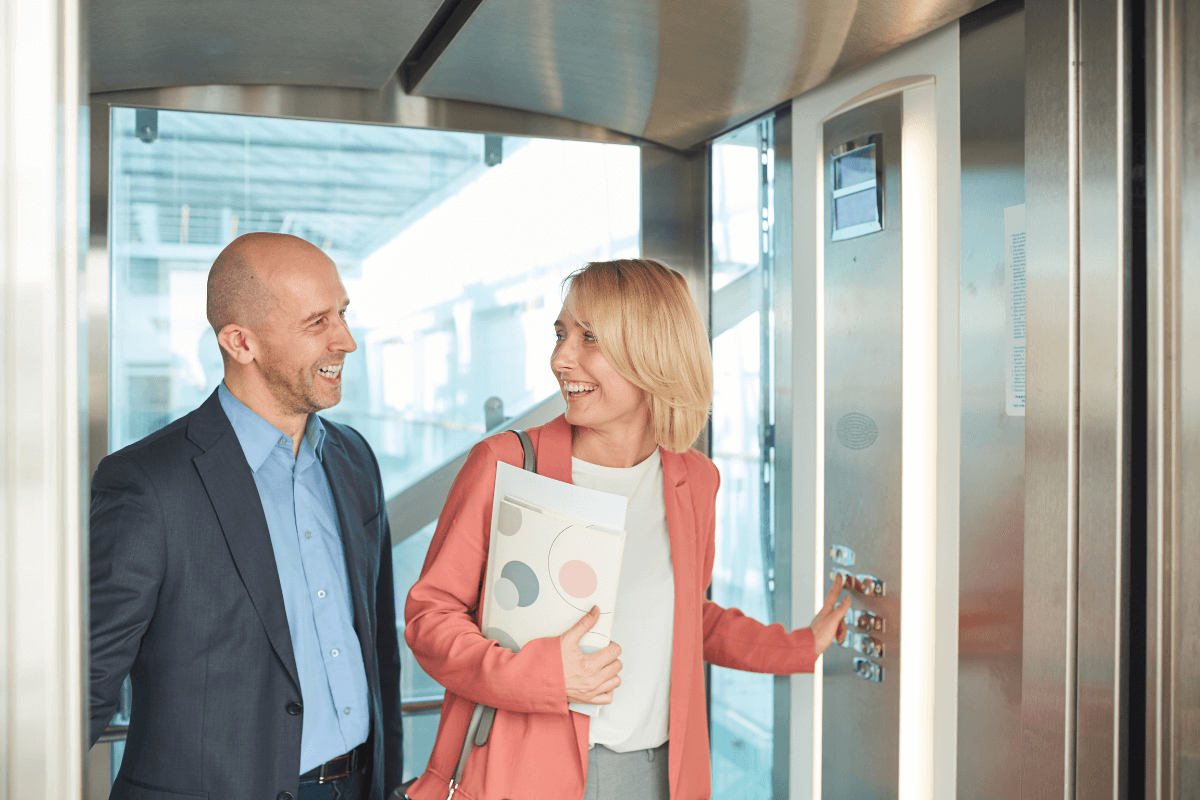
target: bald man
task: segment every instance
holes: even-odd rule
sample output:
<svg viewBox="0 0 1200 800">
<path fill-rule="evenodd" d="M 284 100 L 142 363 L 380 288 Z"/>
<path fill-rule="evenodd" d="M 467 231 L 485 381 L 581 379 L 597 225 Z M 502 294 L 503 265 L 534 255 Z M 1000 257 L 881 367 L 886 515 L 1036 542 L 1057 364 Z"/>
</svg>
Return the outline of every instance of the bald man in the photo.
<svg viewBox="0 0 1200 800">
<path fill-rule="evenodd" d="M 332 261 L 319 249 L 296 237 L 255 232 L 236 239 L 215 260 L 208 279 L 207 313 L 224 358 L 224 382 L 201 407 L 143 440 L 104 458 L 93 477 L 91 508 L 91 743 L 95 744 L 116 709 L 121 683 L 130 674 L 134 696 L 126 748 L 110 797 L 116 800 L 324 800 L 380 800 L 401 782 L 400 672 L 389 529 L 379 470 L 372 452 L 360 433 L 316 415 L 341 400 L 343 359 L 357 348 L 345 321 L 348 298 Z"/>
</svg>

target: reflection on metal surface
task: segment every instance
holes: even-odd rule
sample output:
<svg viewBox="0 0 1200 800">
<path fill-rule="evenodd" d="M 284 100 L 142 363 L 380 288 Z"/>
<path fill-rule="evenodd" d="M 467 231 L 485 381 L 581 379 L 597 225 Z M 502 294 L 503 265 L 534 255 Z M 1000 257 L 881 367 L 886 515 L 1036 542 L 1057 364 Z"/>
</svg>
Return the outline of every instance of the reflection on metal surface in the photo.
<svg viewBox="0 0 1200 800">
<path fill-rule="evenodd" d="M 1200 16 L 1183 13 L 1190 8 L 1186 0 L 1171 0 L 1150 5 L 1147 36 L 1147 200 L 1148 396 L 1147 523 L 1147 723 L 1144 797 L 1158 800 L 1200 797 L 1200 727 L 1194 723 L 1200 704 L 1200 663 L 1193 655 L 1200 636 L 1200 552 L 1195 532 L 1200 512 L 1200 455 L 1200 407 L 1197 403 L 1200 371 L 1200 317 L 1184 311 L 1200 304 L 1197 284 L 1188 277 L 1200 274 L 1200 253 L 1185 234 L 1200 229 L 1200 158 L 1189 141 L 1200 124 Z"/>
<path fill-rule="evenodd" d="M 844 569 L 835 569 L 830 574 L 831 581 L 840 576 L 843 581 L 843 588 L 867 596 L 883 597 L 886 593 L 884 581 L 867 574 L 860 574 L 856 575 Z"/>
<path fill-rule="evenodd" d="M 209 0 L 203 3 L 147 2 L 143 0 L 112 0 L 89 5 L 90 79 L 94 91 L 219 83 L 333 86 L 377 89 L 387 82 L 441 4 L 441 0 L 357 0 L 353 4 L 290 3 L 285 0 Z"/>
<path fill-rule="evenodd" d="M 107 113 L 97 108 L 109 105 L 162 108 L 248 115 L 382 124 L 408 127 L 629 144 L 637 143 L 632 137 L 599 126 L 532 112 L 481 104 L 406 95 L 394 76 L 378 89 L 365 89 L 319 86 L 204 84 L 166 88 L 103 92 L 92 94 L 93 116 Z"/>
<path fill-rule="evenodd" d="M 858 657 L 853 658 L 853 672 L 859 677 L 869 681 L 879 683 L 883 682 L 884 673 L 883 667 L 866 658 Z M 871 796 L 868 791 L 864 796 Z"/>
<path fill-rule="evenodd" d="M 824 657 L 822 751 L 827 767 L 822 773 L 823 797 L 845 797 L 842 766 L 854 765 L 859 797 L 896 797 L 900 768 L 900 695 L 903 628 L 900 612 L 904 586 L 900 583 L 901 527 L 902 256 L 901 169 L 901 125 L 904 95 L 895 94 L 837 116 L 824 124 L 823 163 L 830 151 L 844 142 L 881 131 L 880 157 L 885 175 L 883 186 L 889 227 L 878 234 L 840 241 L 829 241 L 831 210 L 826 202 L 822 230 L 826 238 L 824 264 L 825 466 L 825 541 L 853 548 L 861 574 L 836 567 L 851 591 L 856 609 L 888 619 L 888 632 L 876 634 L 887 649 L 890 678 L 884 683 L 881 664 L 837 650 Z M 863 679 L 883 683 L 877 691 L 863 692 Z M 892 584 L 885 596 L 882 575 Z M 861 733 L 870 726 L 870 738 Z"/>
<path fill-rule="evenodd" d="M 414 90 L 417 94 L 509 106 L 591 122 L 683 150 L 736 126 L 777 105 L 985 4 L 982 0 L 935 0 L 920 4 L 898 4 L 885 0 L 778 2 L 771 0 L 615 0 L 603 3 L 568 3 L 551 0 L 485 0 Z"/>
<path fill-rule="evenodd" d="M 960 523 L 957 796 L 963 800 L 1015 800 L 1021 796 L 1021 702 L 1023 547 L 1025 512 L 1025 417 L 1006 415 L 1004 382 L 1006 285 L 996 266 L 1004 263 L 1004 209 L 1025 202 L 1024 141 L 1024 16 L 1019 4 L 991 6 L 961 20 L 961 320 L 962 445 L 959 511 Z"/>
<path fill-rule="evenodd" d="M 865 631 L 878 633 L 882 633 L 886 631 L 886 620 L 882 617 L 871 612 L 853 608 L 846 613 L 845 620 L 848 627 L 856 628 L 861 631 Z"/>
<path fill-rule="evenodd" d="M 830 549 L 830 557 L 833 562 L 840 566 L 852 566 L 855 561 L 855 554 L 853 550 L 845 545 L 835 544 Z"/>
</svg>

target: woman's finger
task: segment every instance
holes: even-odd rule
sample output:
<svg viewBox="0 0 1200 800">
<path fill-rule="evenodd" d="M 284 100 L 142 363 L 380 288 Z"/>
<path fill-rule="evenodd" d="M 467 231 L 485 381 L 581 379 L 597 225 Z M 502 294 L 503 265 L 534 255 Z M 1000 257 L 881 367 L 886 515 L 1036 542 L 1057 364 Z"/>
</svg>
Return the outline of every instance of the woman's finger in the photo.
<svg viewBox="0 0 1200 800">
<path fill-rule="evenodd" d="M 838 574 L 835 578 L 831 587 L 825 599 L 824 606 L 827 609 L 832 609 L 837 600 L 838 596 L 844 587 L 842 575 Z"/>
</svg>

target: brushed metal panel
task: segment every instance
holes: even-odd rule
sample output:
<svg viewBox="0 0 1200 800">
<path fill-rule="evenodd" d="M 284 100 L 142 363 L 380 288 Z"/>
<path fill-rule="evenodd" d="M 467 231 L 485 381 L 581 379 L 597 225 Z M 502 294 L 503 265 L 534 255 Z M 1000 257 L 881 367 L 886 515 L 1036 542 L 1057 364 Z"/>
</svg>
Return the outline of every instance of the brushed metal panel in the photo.
<svg viewBox="0 0 1200 800">
<path fill-rule="evenodd" d="M 1076 248 L 1077 197 L 1072 190 L 1076 179 L 1077 43 L 1074 0 L 1046 0 L 1026 7 L 1026 111 L 1027 325 L 1026 478 L 1023 607 L 1049 611 L 1024 617 L 1022 645 L 1022 798 L 1074 798 L 1075 687 L 1077 486 L 1078 455 L 1076 437 L 1077 414 L 1078 256 Z"/>
<path fill-rule="evenodd" d="M 1128 645 L 1130 513 L 1130 364 L 1131 328 L 1130 285 L 1132 265 L 1130 164 L 1129 34 L 1124 0 L 1094 0 L 1079 5 L 1080 114 L 1079 149 L 1079 454 L 1076 796 L 1080 797 L 1123 796 L 1128 738 Z"/>
<path fill-rule="evenodd" d="M 1180 243 L 1178 269 L 1181 314 L 1179 345 L 1180 426 L 1177 436 L 1179 476 L 1177 485 L 1180 527 L 1175 543 L 1172 595 L 1174 603 L 1174 659 L 1169 677 L 1172 688 L 1173 717 L 1171 721 L 1174 798 L 1200 797 L 1200 590 L 1200 537 L 1196 533 L 1200 518 L 1200 423 L 1200 318 L 1186 310 L 1200 304 L 1200 142 L 1195 134 L 1200 127 L 1200 14 L 1193 3 L 1173 3 L 1182 67 L 1180 86 L 1181 137 L 1178 143 L 1180 163 L 1177 195 Z"/>
<path fill-rule="evenodd" d="M 1180 628 L 1191 625 L 1191 639 L 1198 638 L 1193 620 L 1178 616 L 1176 562 L 1180 550 L 1181 514 L 1186 506 L 1180 480 L 1185 474 L 1180 458 L 1182 447 L 1180 386 L 1187 355 L 1195 362 L 1195 354 L 1186 352 L 1181 333 L 1181 236 L 1180 181 L 1183 109 L 1182 3 L 1169 0 L 1147 4 L 1146 74 L 1147 214 L 1147 497 L 1146 712 L 1145 797 L 1149 800 L 1171 800 L 1179 798 L 1175 703 L 1179 690 L 1174 677 L 1188 666 L 1178 661 Z M 1192 785 L 1189 793 L 1200 791 L 1200 785 Z"/>
<path fill-rule="evenodd" d="M 960 505 L 960 581 L 957 797 L 962 799 L 1017 800 L 1021 790 L 1021 660 L 1025 490 L 1025 418 L 1007 415 L 1005 382 L 1007 291 L 1004 268 L 1004 209 L 1025 202 L 1024 137 L 1025 88 L 1024 15 L 1021 5 L 1009 4 L 1005 9 L 986 8 L 961 20 L 961 101 L 961 379 L 962 395 Z"/>
<path fill-rule="evenodd" d="M 862 0 L 851 4 L 828 0 L 799 0 L 782 3 L 771 0 L 606 0 L 570 4 L 545 0 L 485 0 L 414 89 L 415 94 L 496 104 L 573 118 L 683 149 L 730 129 L 834 76 L 848 71 L 984 5 L 987 0 L 940 0 L 919 4 L 897 4 L 888 0 Z"/>
<path fill-rule="evenodd" d="M 772 121 L 773 132 L 774 208 L 771 246 L 773 310 L 772 422 L 771 475 L 773 485 L 774 567 L 776 590 L 772 595 L 772 618 L 789 629 L 793 628 L 792 608 L 794 591 L 790 577 L 793 571 L 792 499 L 793 481 L 794 387 L 793 367 L 792 154 L 792 109 L 788 106 L 777 110 Z M 774 680 L 775 713 L 774 718 L 773 797 L 784 798 L 791 796 L 791 681 L 789 676 L 776 676 Z"/>
<path fill-rule="evenodd" d="M 111 0 L 89 5 L 91 87 L 95 92 L 158 87 L 215 84 L 279 84 L 352 87 L 378 89 L 390 79 L 441 4 L 441 0 L 405 0 L 399 3 L 376 0 L 346 0 L 336 3 L 297 3 L 278 0 L 211 0 L 202 3 L 149 0 Z"/>
<path fill-rule="evenodd" d="M 709 174 L 707 153 L 703 149 L 685 153 L 676 152 L 652 146 L 643 146 L 641 153 L 641 256 L 659 260 L 682 273 L 687 279 L 692 296 L 706 325 L 711 331 L 709 238 L 708 233 Z"/>
<path fill-rule="evenodd" d="M 868 573 L 886 582 L 886 596 L 867 598 L 854 593 L 853 607 L 881 615 L 886 621 L 886 632 L 874 634 L 884 645 L 883 657 L 872 659 L 884 668 L 883 683 L 868 682 L 852 671 L 853 650 L 832 647 L 824 657 L 823 744 L 823 796 L 826 800 L 895 797 L 898 777 L 900 660 L 902 641 L 901 598 L 901 234 L 900 175 L 902 95 L 897 94 L 855 109 L 824 123 L 825 185 L 830 183 L 828 152 L 841 143 L 877 132 L 883 136 L 877 150 L 884 167 L 885 228 L 882 232 L 825 244 L 825 546 L 846 545 L 856 552 L 853 574 Z M 824 236 L 831 230 L 830 203 L 826 203 Z"/>
</svg>

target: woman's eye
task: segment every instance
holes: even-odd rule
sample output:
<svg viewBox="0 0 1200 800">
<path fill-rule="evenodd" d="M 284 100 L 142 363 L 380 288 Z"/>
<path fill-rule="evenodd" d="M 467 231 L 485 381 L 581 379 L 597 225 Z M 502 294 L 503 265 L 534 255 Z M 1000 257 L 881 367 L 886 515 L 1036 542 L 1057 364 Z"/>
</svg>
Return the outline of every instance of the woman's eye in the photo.
<svg viewBox="0 0 1200 800">
<path fill-rule="evenodd" d="M 590 332 L 585 332 L 583 335 L 584 340 L 590 342 L 596 342 L 596 338 L 594 334 Z"/>
</svg>

